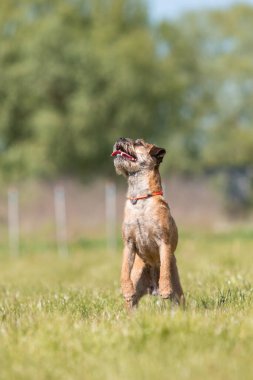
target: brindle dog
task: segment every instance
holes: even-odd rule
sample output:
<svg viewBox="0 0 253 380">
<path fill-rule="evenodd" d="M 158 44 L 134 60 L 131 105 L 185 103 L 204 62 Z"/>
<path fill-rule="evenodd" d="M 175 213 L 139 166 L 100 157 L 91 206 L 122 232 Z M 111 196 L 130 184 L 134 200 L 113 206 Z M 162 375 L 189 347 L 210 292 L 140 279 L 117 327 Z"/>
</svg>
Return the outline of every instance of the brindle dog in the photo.
<svg viewBox="0 0 253 380">
<path fill-rule="evenodd" d="M 128 180 L 128 190 L 123 227 L 124 248 L 121 275 L 121 286 L 127 308 L 131 309 L 138 304 L 141 297 L 146 294 L 160 295 L 163 299 L 169 299 L 178 303 L 184 304 L 184 296 L 180 281 L 174 252 L 177 246 L 178 234 L 175 222 L 171 215 L 169 207 L 163 197 L 159 167 L 166 152 L 164 149 L 148 143 L 141 139 L 133 140 L 129 138 L 120 138 L 115 144 L 113 149 L 114 165 L 118 174 L 123 174 Z"/>
</svg>

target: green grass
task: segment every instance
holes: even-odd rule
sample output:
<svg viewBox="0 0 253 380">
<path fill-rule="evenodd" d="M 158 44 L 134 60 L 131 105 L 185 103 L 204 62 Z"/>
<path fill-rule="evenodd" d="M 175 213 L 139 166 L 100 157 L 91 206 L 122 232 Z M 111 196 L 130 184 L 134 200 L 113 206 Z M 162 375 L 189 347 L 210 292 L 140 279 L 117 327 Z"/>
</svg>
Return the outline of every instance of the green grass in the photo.
<svg viewBox="0 0 253 380">
<path fill-rule="evenodd" d="M 9 258 L 2 246 L 0 260 L 0 379 L 38 380 L 43 379 L 131 380 L 152 379 L 192 379 L 196 380 L 227 379 L 251 380 L 253 376 L 253 296 L 252 275 L 253 233 L 249 231 L 238 231 L 235 233 L 217 234 L 182 233 L 177 253 L 179 267 L 187 301 L 186 311 L 180 310 L 156 298 L 148 297 L 143 299 L 137 312 L 130 316 L 125 313 L 119 287 L 119 277 L 121 254 L 110 254 L 105 251 L 103 241 L 98 243 L 83 241 L 72 246 L 70 258 L 60 259 L 50 244 L 36 251 L 32 244 L 23 245 L 21 256 L 16 259 Z"/>
</svg>

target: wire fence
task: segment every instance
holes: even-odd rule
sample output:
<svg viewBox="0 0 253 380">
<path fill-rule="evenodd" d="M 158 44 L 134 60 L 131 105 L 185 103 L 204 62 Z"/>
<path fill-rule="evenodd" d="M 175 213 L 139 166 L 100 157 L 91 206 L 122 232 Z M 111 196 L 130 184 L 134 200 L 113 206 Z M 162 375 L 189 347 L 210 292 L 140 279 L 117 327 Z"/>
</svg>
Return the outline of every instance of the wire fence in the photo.
<svg viewBox="0 0 253 380">
<path fill-rule="evenodd" d="M 8 248 L 10 256 L 15 257 L 19 256 L 20 252 L 21 241 L 23 236 L 34 236 L 39 233 L 40 237 L 48 239 L 50 235 L 43 226 L 51 226 L 47 229 L 53 231 L 53 239 L 57 245 L 58 255 L 61 257 L 67 257 L 69 253 L 68 245 L 74 234 L 80 236 L 86 236 L 93 230 L 99 230 L 101 234 L 106 237 L 106 249 L 112 253 L 116 252 L 117 246 L 118 217 L 117 214 L 117 188 L 115 183 L 111 182 L 106 182 L 103 186 L 104 199 L 101 201 L 101 187 L 98 195 L 98 189 L 91 189 L 88 193 L 84 191 L 83 198 L 78 191 L 77 199 L 73 199 L 75 195 L 69 186 L 57 185 L 51 188 L 51 197 L 47 190 L 43 200 L 43 194 L 37 196 L 36 203 L 32 198 L 30 203 L 28 199 L 22 201 L 22 190 L 15 188 L 9 188 L 7 192 L 7 198 L 6 207 L 2 208 L 1 216 L 2 238 L 4 234 L 3 231 L 7 229 L 8 241 Z M 38 209 L 38 204 L 43 203 L 47 206 L 47 211 Z M 31 204 L 35 205 L 34 209 L 32 213 L 27 210 L 27 205 L 32 209 Z M 76 201 L 79 205 L 79 210 L 75 206 Z M 75 222 L 71 224 L 70 219 L 75 220 Z M 79 223 L 79 232 L 77 227 Z M 96 211 L 95 205 L 98 206 Z"/>
<path fill-rule="evenodd" d="M 113 253 L 117 251 L 117 241 L 120 235 L 126 192 L 126 187 L 111 181 L 97 183 L 87 186 L 69 181 L 61 181 L 61 183 L 54 184 L 48 183 L 24 184 L 1 191 L 0 196 L 0 246 L 14 258 L 20 255 L 23 241 L 53 242 L 60 257 L 67 257 L 69 253 L 69 244 L 79 239 L 95 239 L 103 236 L 105 249 Z M 179 181 L 174 179 L 169 181 L 163 180 L 164 195 L 169 204 L 179 226 L 201 226 L 212 225 L 219 226 L 226 221 L 218 198 L 203 181 L 193 182 Z"/>
</svg>

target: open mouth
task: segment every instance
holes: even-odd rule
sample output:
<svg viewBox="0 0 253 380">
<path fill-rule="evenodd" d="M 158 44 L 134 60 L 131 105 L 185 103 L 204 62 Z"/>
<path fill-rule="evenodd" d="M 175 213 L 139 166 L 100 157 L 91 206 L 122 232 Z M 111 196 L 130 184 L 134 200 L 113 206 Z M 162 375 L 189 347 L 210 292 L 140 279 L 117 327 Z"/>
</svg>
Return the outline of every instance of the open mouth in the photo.
<svg viewBox="0 0 253 380">
<path fill-rule="evenodd" d="M 115 150 L 112 152 L 111 156 L 114 157 L 121 157 L 128 160 L 132 161 L 136 161 L 136 158 L 131 155 L 123 150 L 123 148 L 117 144 L 116 145 Z"/>
</svg>

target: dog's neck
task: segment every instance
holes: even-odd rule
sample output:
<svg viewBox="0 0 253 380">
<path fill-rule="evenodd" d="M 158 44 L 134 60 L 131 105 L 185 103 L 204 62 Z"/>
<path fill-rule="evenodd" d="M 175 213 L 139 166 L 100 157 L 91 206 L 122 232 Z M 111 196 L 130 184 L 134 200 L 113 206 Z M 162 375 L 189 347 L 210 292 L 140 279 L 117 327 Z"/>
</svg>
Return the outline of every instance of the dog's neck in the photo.
<svg viewBox="0 0 253 380">
<path fill-rule="evenodd" d="M 153 169 L 151 170 L 143 170 L 132 174 L 128 176 L 128 194 L 127 192 L 128 197 L 134 197 L 141 196 L 153 193 L 153 192 L 162 191 L 161 178 L 158 167 Z"/>
</svg>

